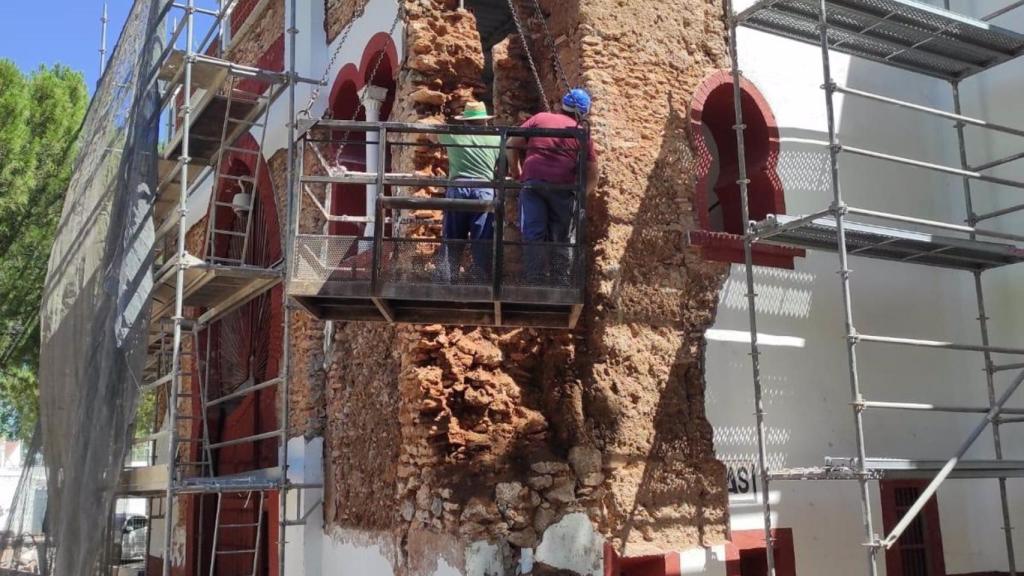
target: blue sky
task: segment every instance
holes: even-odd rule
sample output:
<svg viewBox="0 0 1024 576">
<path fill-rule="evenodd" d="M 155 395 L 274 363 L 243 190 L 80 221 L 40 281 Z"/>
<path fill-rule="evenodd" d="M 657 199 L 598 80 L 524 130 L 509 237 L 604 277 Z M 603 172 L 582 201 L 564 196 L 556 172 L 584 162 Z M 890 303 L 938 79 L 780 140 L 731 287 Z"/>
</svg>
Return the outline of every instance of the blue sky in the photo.
<svg viewBox="0 0 1024 576">
<path fill-rule="evenodd" d="M 50 65 L 61 63 L 84 73 L 90 90 L 95 85 L 99 71 L 100 19 L 104 0 L 0 0 L 0 58 L 12 59 L 23 71 L 30 71 L 42 64 Z M 133 0 L 109 0 L 110 23 L 108 30 L 108 53 L 115 43 Z"/>
</svg>

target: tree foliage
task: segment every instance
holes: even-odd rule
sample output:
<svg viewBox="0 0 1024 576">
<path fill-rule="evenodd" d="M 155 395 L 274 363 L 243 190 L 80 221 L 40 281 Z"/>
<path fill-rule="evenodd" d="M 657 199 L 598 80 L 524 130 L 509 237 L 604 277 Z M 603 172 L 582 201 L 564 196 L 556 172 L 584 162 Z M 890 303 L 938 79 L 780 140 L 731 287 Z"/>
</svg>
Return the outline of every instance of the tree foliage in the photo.
<svg viewBox="0 0 1024 576">
<path fill-rule="evenodd" d="M 38 317 L 48 258 L 74 161 L 75 144 L 87 104 L 88 95 L 82 75 L 60 65 L 24 74 L 11 61 L 0 59 L 0 435 L 24 438 L 31 433 L 37 417 Z"/>
</svg>

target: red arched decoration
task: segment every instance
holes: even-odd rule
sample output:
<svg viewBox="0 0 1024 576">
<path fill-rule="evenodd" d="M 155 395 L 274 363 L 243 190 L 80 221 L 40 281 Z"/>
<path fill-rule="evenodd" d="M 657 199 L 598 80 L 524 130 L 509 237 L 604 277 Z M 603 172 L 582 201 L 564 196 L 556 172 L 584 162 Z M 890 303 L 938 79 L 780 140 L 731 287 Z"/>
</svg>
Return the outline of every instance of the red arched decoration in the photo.
<svg viewBox="0 0 1024 576">
<path fill-rule="evenodd" d="M 390 34 L 386 32 L 377 32 L 366 44 L 360 64 L 360 70 L 364 71 L 364 76 L 369 73 L 376 59 L 376 55 L 383 51 L 385 54 L 385 60 L 389 68 L 394 71 L 397 70 L 399 65 L 397 49 Z"/>
<path fill-rule="evenodd" d="M 360 105 L 359 91 L 367 85 L 372 84 L 386 88 L 388 92 L 386 100 L 381 107 L 380 118 L 385 121 L 390 115 L 394 102 L 396 86 L 396 75 L 399 63 L 397 49 L 390 35 L 383 31 L 372 36 L 364 48 L 358 67 L 350 63 L 341 68 L 332 86 L 328 104 L 330 113 L 334 119 L 365 121 L 365 112 Z M 365 195 L 365 186 L 360 185 L 337 184 L 332 187 L 331 198 L 331 215 L 366 216 Z M 340 156 L 351 170 L 365 170 L 365 145 L 360 143 L 365 137 L 364 132 L 349 132 L 346 138 L 352 142 L 345 145 Z M 363 225 L 337 222 L 329 225 L 328 232 L 333 235 L 358 236 L 362 233 Z"/>
<path fill-rule="evenodd" d="M 744 261 L 742 236 L 743 232 L 739 186 L 736 182 L 739 175 L 735 132 L 733 128 L 735 121 L 732 74 L 722 69 L 708 76 L 696 91 L 691 103 L 690 115 L 692 144 L 697 156 L 697 186 L 693 202 L 702 231 L 691 234 L 691 240 L 702 247 L 703 255 L 709 259 L 740 263 Z M 770 214 L 784 214 L 786 209 L 783 188 L 777 170 L 779 151 L 779 131 L 775 117 L 762 93 L 744 77 L 740 82 L 742 114 L 745 127 L 745 154 L 748 183 L 748 206 L 751 220 L 759 220 Z M 805 255 L 802 250 L 759 244 L 754 244 L 754 264 L 788 268 L 793 268 L 793 257 Z M 723 216 L 723 226 L 715 230 L 710 219 L 707 191 L 710 185 L 717 193 Z M 706 128 L 711 135 L 718 149 L 719 172 L 715 182 L 709 182 L 715 159 L 702 134 Z"/>
</svg>

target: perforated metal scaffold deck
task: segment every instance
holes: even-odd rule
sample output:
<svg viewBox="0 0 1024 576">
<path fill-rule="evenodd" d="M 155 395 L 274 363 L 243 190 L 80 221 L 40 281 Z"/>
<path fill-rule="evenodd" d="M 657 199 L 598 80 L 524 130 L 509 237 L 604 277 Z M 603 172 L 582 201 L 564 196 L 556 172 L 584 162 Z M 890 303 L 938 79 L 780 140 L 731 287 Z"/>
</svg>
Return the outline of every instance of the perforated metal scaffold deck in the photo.
<svg viewBox="0 0 1024 576">
<path fill-rule="evenodd" d="M 925 4 L 907 0 L 832 0 L 827 2 L 829 27 L 828 36 L 830 49 L 932 76 L 952 80 L 961 79 L 1010 60 L 1024 53 L 1024 35 Z M 737 16 L 740 25 L 819 46 L 820 0 L 761 0 Z"/>
<path fill-rule="evenodd" d="M 962 270 L 979 271 L 1024 262 L 1024 251 L 1012 244 L 973 240 L 938 235 L 910 230 L 848 221 L 844 223 L 847 249 L 851 255 Z M 838 236 L 835 219 L 827 217 L 819 218 L 787 230 L 786 225 L 801 220 L 798 216 L 773 215 L 755 226 L 760 234 L 772 234 L 765 242 L 833 252 L 837 250 Z"/>
</svg>

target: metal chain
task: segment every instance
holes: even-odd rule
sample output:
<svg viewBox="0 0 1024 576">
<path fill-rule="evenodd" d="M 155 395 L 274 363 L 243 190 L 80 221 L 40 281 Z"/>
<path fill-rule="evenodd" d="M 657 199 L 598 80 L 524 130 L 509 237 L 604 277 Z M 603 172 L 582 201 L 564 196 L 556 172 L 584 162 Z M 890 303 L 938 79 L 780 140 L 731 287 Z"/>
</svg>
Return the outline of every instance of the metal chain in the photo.
<svg viewBox="0 0 1024 576">
<path fill-rule="evenodd" d="M 404 12 L 404 0 L 399 0 L 399 6 L 394 20 L 389 30 L 389 36 L 393 36 L 403 18 Z M 382 49 L 378 55 L 368 77 L 368 82 L 372 83 L 387 52 Z M 351 131 L 346 131 L 343 135 L 340 145 L 336 151 L 335 156 L 335 164 L 341 164 L 341 157 L 350 135 Z M 362 98 L 359 98 L 359 102 L 350 120 L 355 123 L 360 113 L 365 107 Z M 332 112 L 329 107 L 325 118 L 330 118 Z"/>
<path fill-rule="evenodd" d="M 550 111 L 550 106 L 544 90 L 542 82 L 528 45 L 528 41 L 514 3 L 514 0 L 507 0 L 508 5 L 521 41 L 528 63 L 535 81 L 537 89 L 542 101 L 545 111 Z"/>
<path fill-rule="evenodd" d="M 535 9 L 535 18 L 540 20 L 550 50 L 554 68 L 558 78 L 567 92 L 572 88 L 567 79 L 558 54 L 556 45 L 547 23 L 547 20 L 542 11 L 539 0 L 531 0 Z"/>
</svg>

